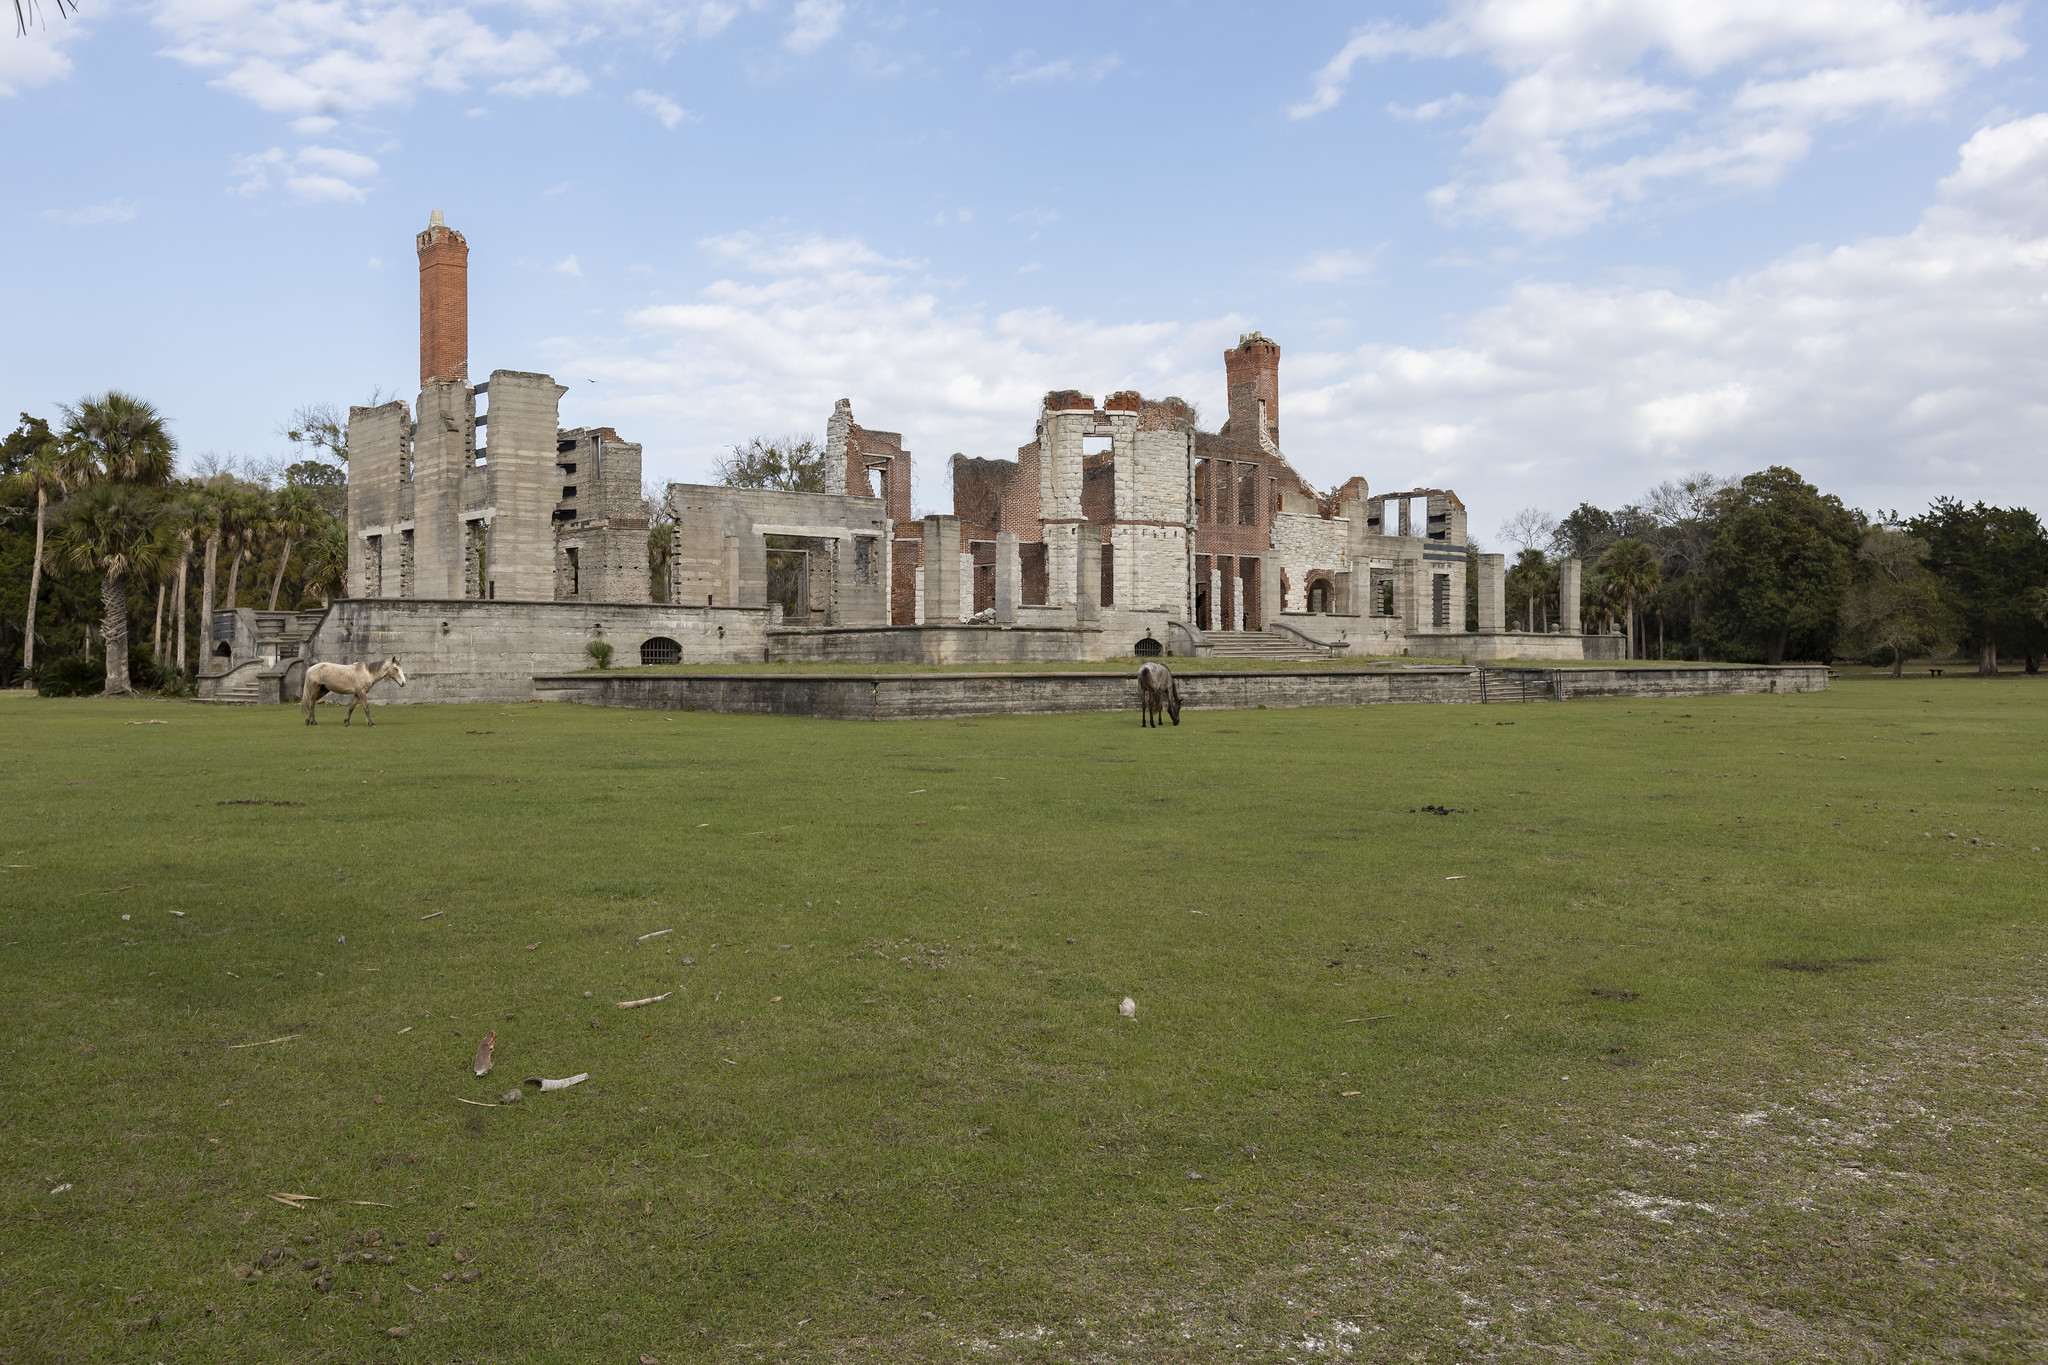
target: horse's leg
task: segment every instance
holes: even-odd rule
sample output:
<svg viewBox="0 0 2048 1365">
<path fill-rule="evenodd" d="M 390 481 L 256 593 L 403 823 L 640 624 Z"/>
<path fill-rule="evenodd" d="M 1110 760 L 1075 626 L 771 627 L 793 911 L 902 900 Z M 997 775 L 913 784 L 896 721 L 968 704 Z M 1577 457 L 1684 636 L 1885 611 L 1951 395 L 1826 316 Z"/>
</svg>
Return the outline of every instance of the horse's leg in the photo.
<svg viewBox="0 0 2048 1365">
<path fill-rule="evenodd" d="M 371 715 L 368 698 L 368 687 L 359 695 L 365 715 L 366 728 L 374 728 L 374 722 Z"/>
<path fill-rule="evenodd" d="M 349 727 L 352 722 L 353 713 L 360 695 L 352 693 L 349 705 L 345 713 L 344 722 L 344 727 Z"/>
<path fill-rule="evenodd" d="M 315 724 L 314 716 L 315 708 L 318 698 L 318 684 L 308 681 L 302 686 L 302 697 L 301 702 L 304 715 L 305 724 L 310 726 Z"/>
</svg>

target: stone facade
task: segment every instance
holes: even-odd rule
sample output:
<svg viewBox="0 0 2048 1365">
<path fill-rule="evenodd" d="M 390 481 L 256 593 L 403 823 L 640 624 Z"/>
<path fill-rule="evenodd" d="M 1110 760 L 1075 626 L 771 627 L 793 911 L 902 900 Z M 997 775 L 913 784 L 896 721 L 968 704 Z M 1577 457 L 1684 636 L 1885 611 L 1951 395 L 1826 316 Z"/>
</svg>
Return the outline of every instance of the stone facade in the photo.
<svg viewBox="0 0 2048 1365">
<path fill-rule="evenodd" d="M 349 410 L 348 593 L 351 597 L 644 603 L 650 599 L 639 446 L 621 441 L 611 428 L 562 430 L 558 405 L 566 389 L 544 374 L 498 369 L 482 384 L 469 383 L 467 365 L 467 242 L 435 213 L 429 229 L 419 235 L 421 391 L 415 408 L 400 401 Z"/>
</svg>

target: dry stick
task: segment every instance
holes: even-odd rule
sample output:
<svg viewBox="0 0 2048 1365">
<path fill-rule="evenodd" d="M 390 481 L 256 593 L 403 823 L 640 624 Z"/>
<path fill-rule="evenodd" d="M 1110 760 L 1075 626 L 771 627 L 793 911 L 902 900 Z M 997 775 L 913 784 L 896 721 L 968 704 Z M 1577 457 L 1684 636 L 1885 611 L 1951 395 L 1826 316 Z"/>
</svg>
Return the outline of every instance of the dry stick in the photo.
<svg viewBox="0 0 2048 1365">
<path fill-rule="evenodd" d="M 437 917 L 446 913 L 445 910 L 433 912 L 428 915 L 420 917 L 422 921 Z"/>
<path fill-rule="evenodd" d="M 1346 1025 L 1359 1022 L 1370 1022 L 1392 1018 L 1396 1016 L 1389 1014 L 1386 1015 L 1354 1018 L 1343 1021 Z"/>
<path fill-rule="evenodd" d="M 229 1045 L 229 1050 L 233 1050 L 252 1047 L 269 1045 L 291 1040 L 304 1036 L 300 1034 L 293 1034 L 259 1042 Z"/>
<path fill-rule="evenodd" d="M 130 883 L 121 886 L 79 894 L 112 894 L 130 889 L 137 889 L 143 885 L 139 883 Z"/>
<path fill-rule="evenodd" d="M 495 1102 L 482 1102 L 466 1099 L 458 1096 L 458 1102 L 474 1105 L 478 1107 L 503 1107 Z"/>
<path fill-rule="evenodd" d="M 649 939 L 671 933 L 673 929 L 662 929 L 639 936 L 635 941 L 637 943 L 643 943 Z"/>
<path fill-rule="evenodd" d="M 668 992 L 658 996 L 623 1002 L 618 1002 L 617 1008 L 622 1009 L 634 1008 L 658 1002 L 669 998 L 674 992 Z"/>
</svg>

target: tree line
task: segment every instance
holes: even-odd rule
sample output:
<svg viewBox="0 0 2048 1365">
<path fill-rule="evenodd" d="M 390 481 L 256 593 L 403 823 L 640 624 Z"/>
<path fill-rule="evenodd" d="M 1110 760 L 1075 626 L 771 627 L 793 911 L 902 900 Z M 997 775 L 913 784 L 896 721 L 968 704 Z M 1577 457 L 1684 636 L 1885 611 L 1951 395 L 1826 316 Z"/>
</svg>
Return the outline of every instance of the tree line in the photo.
<svg viewBox="0 0 2048 1365">
<path fill-rule="evenodd" d="M 1593 632 L 1621 631 L 1630 658 L 1857 661 L 1890 666 L 1896 677 L 1910 658 L 1974 654 L 1979 674 L 1996 674 L 2003 658 L 2036 673 L 2048 648 L 2048 536 L 2034 512 L 1942 497 L 1919 515 L 1852 510 L 1787 467 L 1776 466 L 1735 480 L 1700 474 L 1658 485 L 1640 500 L 1612 510 L 1584 502 L 1560 519 L 1529 508 L 1508 521 L 1505 536 L 1519 548 L 1508 573 L 1507 596 L 1512 628 L 1544 631 L 1558 621 L 1558 560 L 1570 556 L 1584 564 L 1580 628 Z"/>
<path fill-rule="evenodd" d="M 31 680 L 48 692 L 188 692 L 204 654 L 212 611 L 245 606 L 276 610 L 325 605 L 343 592 L 345 577 L 346 432 L 338 414 L 327 404 L 303 407 L 283 433 L 302 458 L 244 467 L 203 456 L 189 477 L 176 477 L 177 445 L 156 407 L 131 394 L 110 390 L 61 409 L 57 425 L 26 413 L 0 446 L 0 686 Z M 130 638 L 142 623 L 149 622 L 147 639 Z"/>
</svg>

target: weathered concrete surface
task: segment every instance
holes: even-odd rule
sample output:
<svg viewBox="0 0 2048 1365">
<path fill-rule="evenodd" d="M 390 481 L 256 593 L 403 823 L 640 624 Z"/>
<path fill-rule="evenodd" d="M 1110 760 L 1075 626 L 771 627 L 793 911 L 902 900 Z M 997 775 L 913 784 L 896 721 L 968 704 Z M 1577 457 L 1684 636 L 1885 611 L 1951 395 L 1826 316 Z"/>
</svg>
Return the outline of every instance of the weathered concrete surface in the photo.
<svg viewBox="0 0 2048 1365">
<path fill-rule="evenodd" d="M 1128 673 L 1024 673 L 736 675 L 674 674 L 585 674 L 534 677 L 532 694 L 539 699 L 647 709 L 698 710 L 843 719 L 937 719 L 1008 714 L 1061 714 L 1137 709 L 1136 680 Z M 1360 670 L 1176 672 L 1184 702 L 1190 711 L 1415 703 L 1480 703 L 1519 703 L 1525 694 L 1531 701 L 1603 696 L 1677 697 L 1826 690 L 1829 670 L 1820 665 L 1706 667 L 1484 670 L 1460 667 L 1418 667 Z"/>
<path fill-rule="evenodd" d="M 642 644 L 657 637 L 678 642 L 683 660 L 694 662 L 764 662 L 768 609 L 663 605 L 403 599 L 337 601 L 308 643 L 307 656 L 318 661 L 375 663 L 393 655 L 401 659 L 409 681 L 404 689 L 381 683 L 373 695 L 378 702 L 522 701 L 534 697 L 533 675 L 590 667 L 585 645 L 599 638 L 613 645 L 615 664 L 638 666 Z"/>
<path fill-rule="evenodd" d="M 1095 628 L 951 624 L 907 628 L 878 627 L 813 630 L 771 630 L 766 634 L 771 657 L 777 661 L 836 663 L 989 664 L 1087 661 L 1102 658 L 1102 630 Z M 1128 652 L 1132 644 L 1119 639 L 1123 651 Z"/>
</svg>

